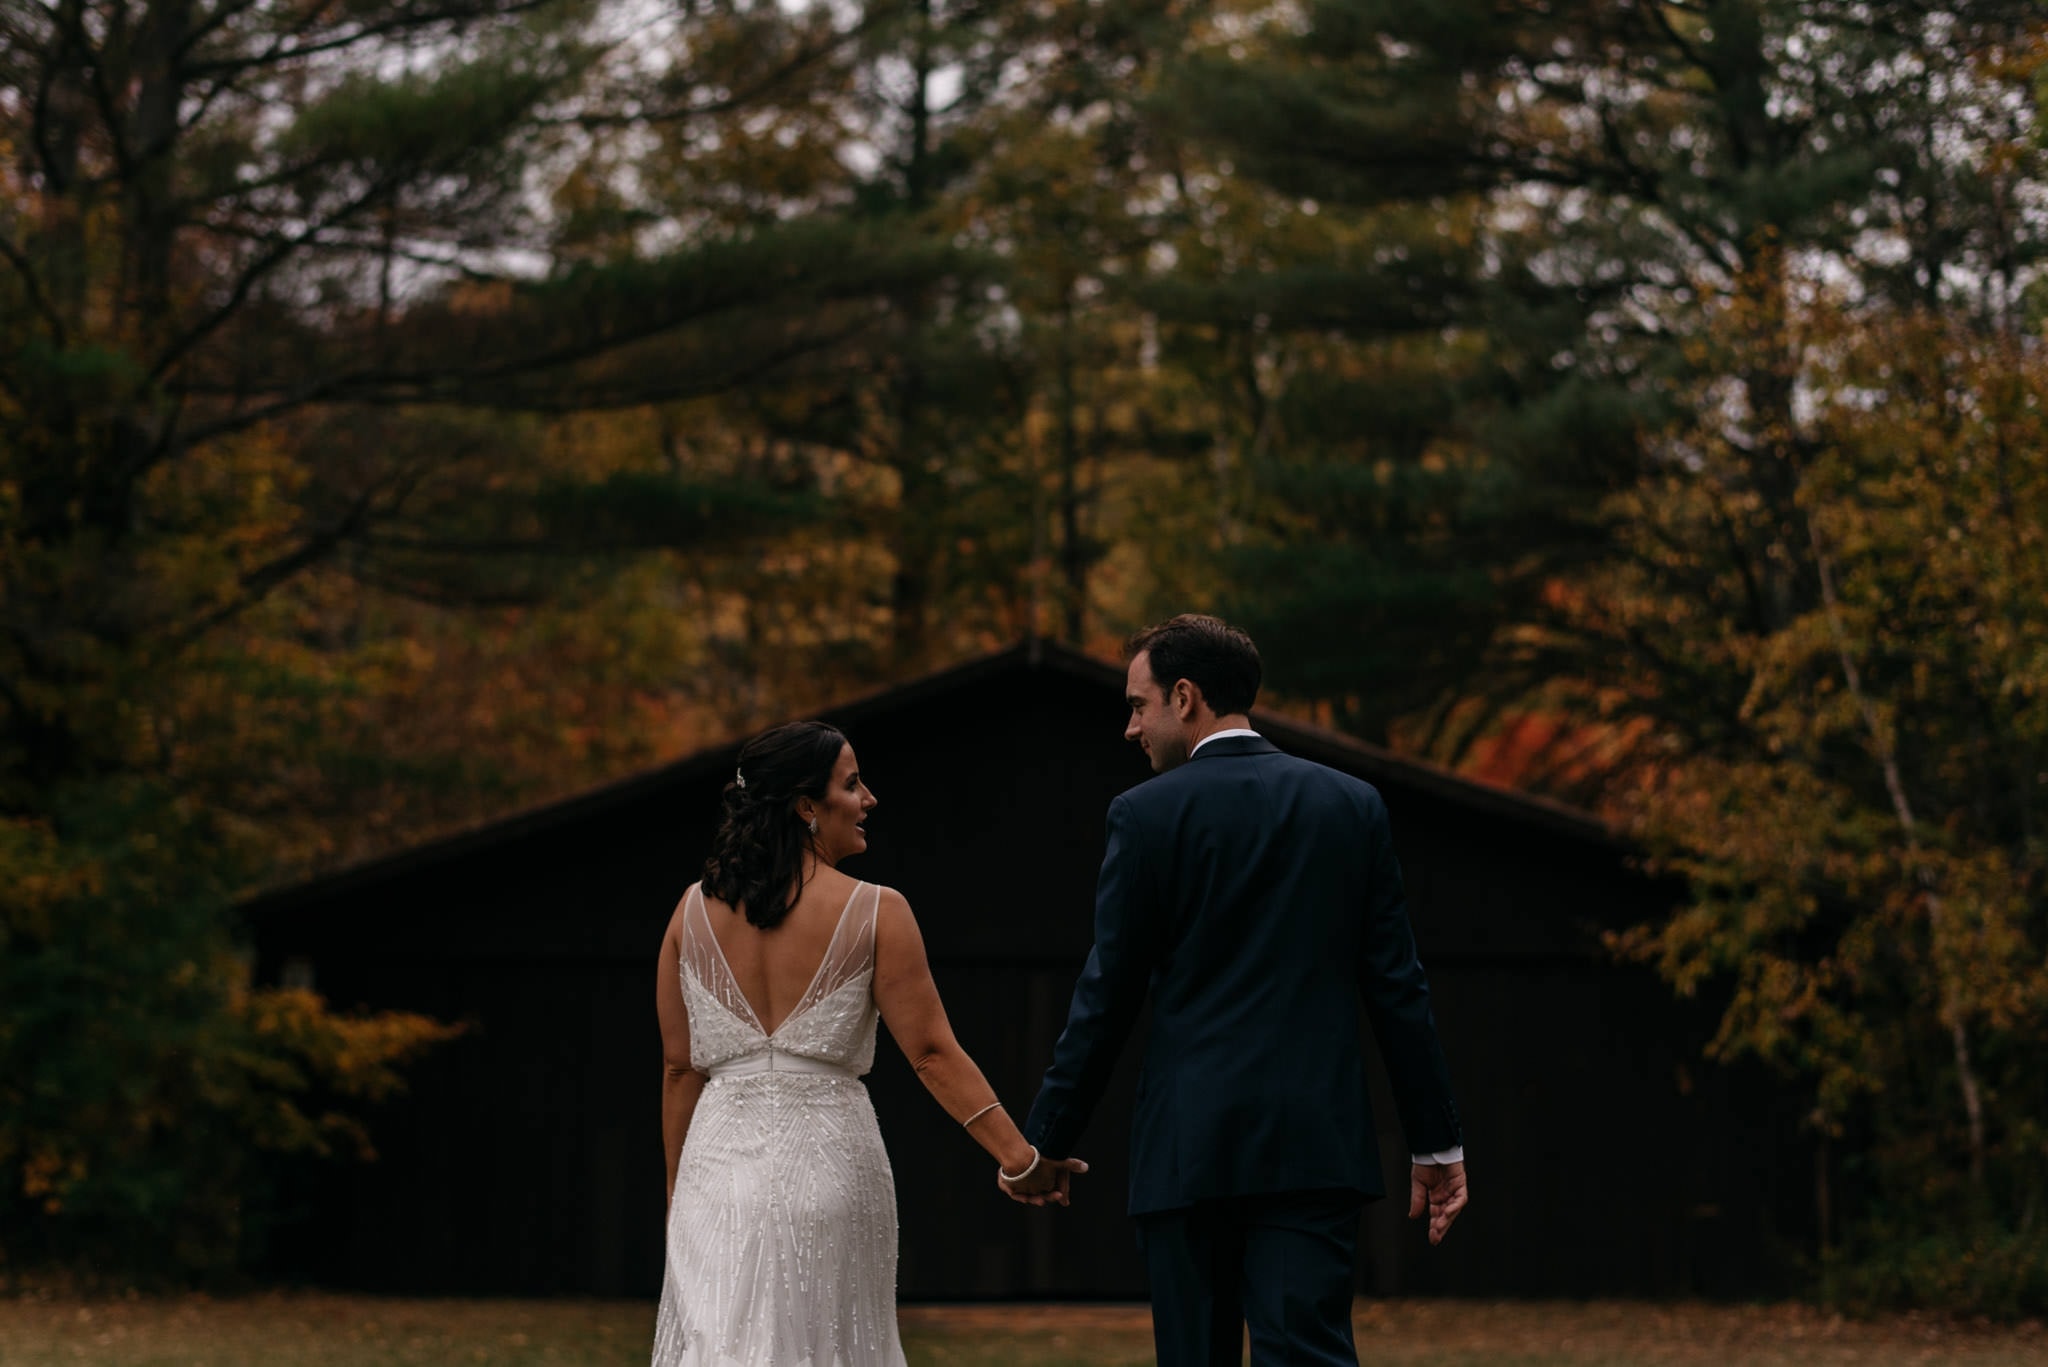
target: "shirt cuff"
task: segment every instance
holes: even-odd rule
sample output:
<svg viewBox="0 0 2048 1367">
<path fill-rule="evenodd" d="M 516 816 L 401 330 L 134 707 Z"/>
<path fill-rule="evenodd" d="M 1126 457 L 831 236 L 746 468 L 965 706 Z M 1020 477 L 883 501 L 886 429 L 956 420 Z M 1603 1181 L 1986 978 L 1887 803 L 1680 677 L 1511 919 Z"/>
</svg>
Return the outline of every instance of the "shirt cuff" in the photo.
<svg viewBox="0 0 2048 1367">
<path fill-rule="evenodd" d="M 1412 1163 L 1417 1166 L 1428 1166 L 1445 1165 L 1464 1162 L 1464 1150 L 1462 1144 L 1448 1149 L 1431 1153 L 1416 1153 L 1411 1155 Z"/>
</svg>

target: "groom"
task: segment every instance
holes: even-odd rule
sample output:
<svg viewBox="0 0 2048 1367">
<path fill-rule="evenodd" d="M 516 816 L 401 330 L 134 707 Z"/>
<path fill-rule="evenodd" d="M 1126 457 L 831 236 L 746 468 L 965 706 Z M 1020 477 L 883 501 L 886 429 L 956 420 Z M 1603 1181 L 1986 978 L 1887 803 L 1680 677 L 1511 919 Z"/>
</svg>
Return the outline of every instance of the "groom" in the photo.
<svg viewBox="0 0 2048 1367">
<path fill-rule="evenodd" d="M 1359 1009 L 1369 1017 L 1411 1151 L 1410 1217 L 1428 1214 L 1430 1243 L 1440 1242 L 1467 1201 L 1461 1130 L 1406 912 L 1384 804 L 1367 783 L 1283 753 L 1247 726 L 1263 671 L 1248 635 L 1210 616 L 1185 615 L 1137 634 L 1128 645 L 1126 738 L 1139 744 L 1160 776 L 1111 802 L 1095 917 L 1096 942 L 1074 991 L 1070 1015 L 1024 1130 L 1048 1157 L 1071 1155 L 1149 992 L 1155 1013 L 1133 1118 L 1131 1206 L 1151 1282 L 1157 1358 L 1162 1367 L 1234 1366 L 1248 1325 L 1254 1362 L 1357 1364 L 1350 1314 L 1361 1203 L 1384 1195 L 1360 1038 Z"/>
</svg>

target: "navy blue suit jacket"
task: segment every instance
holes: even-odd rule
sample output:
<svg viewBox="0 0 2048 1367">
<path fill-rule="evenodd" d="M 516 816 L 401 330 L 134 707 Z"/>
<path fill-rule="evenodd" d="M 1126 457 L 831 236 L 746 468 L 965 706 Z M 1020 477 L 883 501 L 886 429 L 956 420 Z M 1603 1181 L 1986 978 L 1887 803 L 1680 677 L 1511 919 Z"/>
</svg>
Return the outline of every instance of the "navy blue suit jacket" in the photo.
<svg viewBox="0 0 2048 1367">
<path fill-rule="evenodd" d="M 1095 943 L 1074 992 L 1069 1017 L 1024 1131 L 1049 1156 L 1068 1156 L 1078 1141 L 1149 993 L 1155 1009 L 1133 1118 L 1130 1211 L 1137 1216 L 1219 1198 L 1323 1188 L 1385 1194 L 1361 1043 L 1362 1009 L 1385 1062 L 1405 1137 L 1413 1152 L 1435 1152 L 1463 1143 L 1459 1121 L 1406 911 L 1384 803 L 1373 786 L 1328 768 L 1287 755 L 1260 737 L 1227 737 L 1204 744 L 1191 759 L 1113 800 L 1107 815 L 1107 849 L 1096 892 Z"/>
</svg>

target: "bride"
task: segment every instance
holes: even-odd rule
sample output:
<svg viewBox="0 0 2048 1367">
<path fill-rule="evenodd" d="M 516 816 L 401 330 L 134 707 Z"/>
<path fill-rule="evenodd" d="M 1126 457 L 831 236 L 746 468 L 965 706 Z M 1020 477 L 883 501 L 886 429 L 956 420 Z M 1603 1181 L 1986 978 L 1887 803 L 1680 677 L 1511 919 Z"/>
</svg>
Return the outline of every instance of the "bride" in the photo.
<svg viewBox="0 0 2048 1367">
<path fill-rule="evenodd" d="M 839 873 L 838 862 L 867 848 L 863 822 L 876 803 L 842 734 L 821 722 L 775 727 L 744 746 L 701 881 L 684 893 L 661 946 L 657 1001 L 664 1054 L 663 1129 L 669 1191 L 664 1286 L 656 1324 L 653 1367 L 903 1367 L 895 1313 L 897 1223 L 892 1176 L 862 1076 L 872 1067 L 878 1014 L 934 1098 L 998 1163 L 998 1186 L 1014 1199 L 1037 1205 L 1066 1203 L 1069 1179 L 1086 1164 L 1042 1157 L 1023 1137 L 949 1027 L 909 905 L 900 894 Z"/>
</svg>

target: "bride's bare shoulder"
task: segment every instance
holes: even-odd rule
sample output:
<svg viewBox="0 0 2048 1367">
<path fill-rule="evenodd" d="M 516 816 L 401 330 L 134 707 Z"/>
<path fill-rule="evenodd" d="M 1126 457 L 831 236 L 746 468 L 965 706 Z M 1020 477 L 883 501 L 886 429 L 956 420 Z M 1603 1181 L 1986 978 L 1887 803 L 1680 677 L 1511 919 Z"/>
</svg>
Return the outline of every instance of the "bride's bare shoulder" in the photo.
<svg viewBox="0 0 2048 1367">
<path fill-rule="evenodd" d="M 921 943 L 922 936 L 916 918 L 906 897 L 895 888 L 877 884 L 878 894 L 874 922 L 878 945 L 895 945 L 903 943 Z"/>
</svg>

